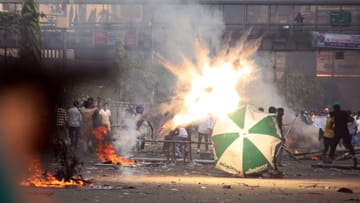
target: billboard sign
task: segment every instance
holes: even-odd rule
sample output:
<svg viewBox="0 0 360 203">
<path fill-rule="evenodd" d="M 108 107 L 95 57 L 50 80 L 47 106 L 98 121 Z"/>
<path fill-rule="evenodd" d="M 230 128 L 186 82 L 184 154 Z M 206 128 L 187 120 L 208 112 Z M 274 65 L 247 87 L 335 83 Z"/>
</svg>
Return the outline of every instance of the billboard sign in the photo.
<svg viewBox="0 0 360 203">
<path fill-rule="evenodd" d="M 322 48 L 326 48 L 345 49 L 360 49 L 360 35 L 337 34 L 331 33 L 325 33 L 313 32 L 312 35 L 312 43 L 313 47 Z"/>
</svg>

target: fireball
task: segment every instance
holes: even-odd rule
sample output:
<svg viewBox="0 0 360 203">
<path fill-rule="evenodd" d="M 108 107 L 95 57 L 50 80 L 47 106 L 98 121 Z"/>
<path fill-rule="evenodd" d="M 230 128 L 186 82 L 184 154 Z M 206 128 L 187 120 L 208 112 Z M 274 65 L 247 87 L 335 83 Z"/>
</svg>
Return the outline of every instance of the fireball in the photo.
<svg viewBox="0 0 360 203">
<path fill-rule="evenodd" d="M 171 124 L 167 123 L 168 128 L 181 125 L 185 125 L 201 119 L 207 115 L 210 114 L 216 118 L 221 119 L 238 108 L 241 103 L 241 96 L 239 95 L 238 88 L 248 81 L 252 72 L 254 72 L 255 66 L 251 58 L 258 48 L 260 43 L 260 39 L 248 41 L 246 35 L 234 46 L 229 45 L 230 40 L 227 40 L 222 48 L 213 56 L 210 55 L 210 50 L 201 40 L 197 40 L 194 45 L 195 60 L 193 61 L 183 55 L 183 62 L 179 64 L 174 64 L 163 57 L 158 55 L 161 64 L 168 70 L 177 77 L 178 81 L 176 92 L 176 96 L 173 100 L 172 105 L 176 112 Z"/>
</svg>

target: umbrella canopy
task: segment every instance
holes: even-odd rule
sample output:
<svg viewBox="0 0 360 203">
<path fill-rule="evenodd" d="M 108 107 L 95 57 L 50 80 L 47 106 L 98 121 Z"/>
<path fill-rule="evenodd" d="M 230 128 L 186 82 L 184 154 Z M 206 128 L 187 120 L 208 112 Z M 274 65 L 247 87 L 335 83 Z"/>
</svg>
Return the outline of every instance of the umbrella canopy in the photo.
<svg viewBox="0 0 360 203">
<path fill-rule="evenodd" d="M 268 170 L 274 167 L 273 161 L 276 147 L 281 141 L 281 136 L 279 127 L 274 114 L 268 114 L 257 111 L 257 109 L 249 105 L 243 107 L 228 115 L 225 119 L 217 120 L 213 132 L 212 139 L 214 147 L 214 152 L 217 162 L 215 167 L 226 172 L 243 177 L 250 174 L 260 173 Z"/>
</svg>

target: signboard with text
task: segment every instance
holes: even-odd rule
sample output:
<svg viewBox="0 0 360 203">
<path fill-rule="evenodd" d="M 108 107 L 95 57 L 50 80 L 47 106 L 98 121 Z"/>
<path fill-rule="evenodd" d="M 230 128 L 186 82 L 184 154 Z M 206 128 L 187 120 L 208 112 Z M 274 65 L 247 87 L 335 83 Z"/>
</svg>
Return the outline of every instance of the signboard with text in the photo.
<svg viewBox="0 0 360 203">
<path fill-rule="evenodd" d="M 331 33 L 325 33 L 313 32 L 312 35 L 312 43 L 313 47 L 322 48 L 326 48 L 345 49 L 360 49 L 360 35 L 337 34 Z"/>
<path fill-rule="evenodd" d="M 342 10 L 340 11 L 331 11 L 330 14 L 330 21 L 331 25 L 336 26 L 349 26 L 351 23 L 351 12 Z"/>
</svg>

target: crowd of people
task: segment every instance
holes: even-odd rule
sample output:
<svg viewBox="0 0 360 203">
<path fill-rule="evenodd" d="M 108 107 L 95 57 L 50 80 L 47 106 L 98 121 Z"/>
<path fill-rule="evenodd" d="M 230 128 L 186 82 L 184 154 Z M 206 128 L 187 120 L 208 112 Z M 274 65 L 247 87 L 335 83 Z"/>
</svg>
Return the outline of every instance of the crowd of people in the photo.
<svg viewBox="0 0 360 203">
<path fill-rule="evenodd" d="M 335 158 L 335 153 L 337 148 L 339 144 L 342 144 L 345 148 L 349 150 L 349 154 L 353 160 L 353 166 L 357 168 L 357 160 L 354 148 L 359 140 L 360 128 L 360 112 L 355 114 L 350 111 L 345 111 L 341 109 L 340 104 L 336 102 L 333 105 L 333 109 L 330 113 L 328 108 L 325 108 L 319 115 L 314 118 L 314 126 L 319 128 L 319 139 L 323 144 L 322 156 L 322 160 L 326 163 L 332 163 Z M 339 142 L 342 141 L 342 143 Z"/>
<path fill-rule="evenodd" d="M 353 161 L 353 167 L 357 167 L 357 160 L 354 148 L 360 140 L 360 111 L 357 113 L 353 113 L 350 111 L 345 111 L 341 109 L 340 104 L 336 102 L 334 103 L 331 111 L 327 108 L 321 111 L 320 115 L 310 114 L 310 116 L 305 116 L 305 120 L 303 119 L 306 123 L 310 123 L 319 128 L 319 139 L 322 144 L 322 158 L 323 162 L 328 163 L 332 163 L 335 159 L 336 150 L 339 145 L 343 145 L 349 152 L 347 153 Z M 276 115 L 282 139 L 283 144 L 287 135 L 283 133 L 283 123 L 284 109 L 271 106 L 268 110 L 268 113 Z M 281 160 L 283 149 L 280 144 L 276 151 L 275 162 L 275 166 L 282 166 Z M 257 110 L 264 112 L 264 108 L 260 108 Z"/>
<path fill-rule="evenodd" d="M 84 152 L 90 152 L 95 151 L 94 147 L 96 142 L 92 134 L 92 130 L 100 126 L 106 127 L 111 133 L 111 120 L 110 122 L 111 113 L 108 103 L 104 102 L 102 103 L 100 98 L 95 99 L 89 98 L 81 104 L 75 100 L 71 108 L 65 109 L 63 105 L 58 106 L 56 113 L 57 117 L 56 123 L 57 129 L 57 137 L 68 141 L 68 143 L 75 151 L 81 143 L 84 148 Z M 331 163 L 335 158 L 336 149 L 339 143 L 348 149 L 355 166 L 357 166 L 357 160 L 355 154 L 354 147 L 360 139 L 360 112 L 354 114 L 349 111 L 342 110 L 339 103 L 334 103 L 333 107 L 333 111 L 329 112 L 329 109 L 325 109 L 318 115 L 311 118 L 314 125 L 319 128 L 319 139 L 322 143 L 322 158 L 324 162 Z M 178 141 L 175 145 L 175 153 L 178 158 L 183 157 L 186 150 L 186 146 L 183 141 L 188 141 L 195 126 L 191 126 L 181 126 L 172 131 L 165 137 L 165 141 L 163 147 L 164 152 L 168 151 L 170 144 L 169 140 Z M 201 146 L 205 146 L 205 152 L 209 152 L 209 145 L 210 139 L 215 122 L 213 117 L 209 114 L 199 121 L 196 125 L 198 138 L 197 149 L 197 153 L 201 153 Z M 284 108 L 268 107 L 268 113 L 276 115 L 277 120 L 282 138 L 284 138 L 283 125 Z M 275 166 L 282 166 L 281 159 L 282 149 L 281 144 L 277 150 L 277 156 L 275 156 Z M 140 145 L 138 151 L 144 149 L 143 137 L 139 137 Z M 144 108 L 136 110 L 142 113 Z M 264 112 L 262 107 L 257 110 Z M 285 138 L 281 140 L 285 143 Z"/>
<path fill-rule="evenodd" d="M 81 104 L 77 101 L 74 101 L 72 107 L 66 109 L 63 103 L 59 104 L 56 110 L 56 126 L 57 130 L 56 132 L 57 136 L 56 138 L 64 140 L 70 145 L 72 149 L 77 150 L 81 142 L 84 152 L 91 152 L 95 151 L 94 147 L 95 143 L 94 137 L 92 131 L 99 126 L 103 126 L 107 128 L 108 132 L 111 132 L 111 112 L 108 103 L 104 102 L 102 103 L 100 98 L 94 99 L 90 97 Z"/>
<path fill-rule="evenodd" d="M 165 141 L 163 147 L 163 152 L 167 153 L 170 148 L 170 142 L 175 141 L 175 154 L 177 158 L 182 158 L 186 155 L 187 151 L 186 144 L 182 141 L 191 141 L 191 135 L 195 128 L 197 132 L 198 137 L 197 148 L 198 155 L 201 151 L 201 146 L 204 145 L 205 147 L 205 153 L 210 153 L 209 148 L 210 140 L 215 123 L 214 117 L 210 113 L 194 124 L 186 126 L 180 126 L 169 132 L 169 133 L 164 139 Z"/>
<path fill-rule="evenodd" d="M 283 132 L 283 128 L 284 124 L 283 123 L 283 119 L 285 111 L 284 108 L 280 107 L 276 108 L 275 106 L 270 106 L 267 113 L 271 114 L 276 116 L 277 123 L 280 131 L 280 137 L 282 138 L 281 141 L 282 141 L 276 148 L 274 158 L 274 164 L 276 171 L 277 169 L 277 167 L 280 166 L 280 167 L 284 166 L 282 162 L 283 147 L 285 143 L 285 136 Z M 263 107 L 261 107 L 257 109 L 259 110 L 257 111 L 263 112 L 265 111 Z"/>
</svg>

